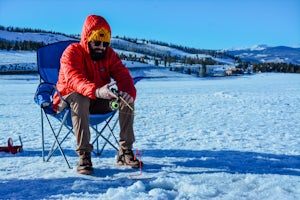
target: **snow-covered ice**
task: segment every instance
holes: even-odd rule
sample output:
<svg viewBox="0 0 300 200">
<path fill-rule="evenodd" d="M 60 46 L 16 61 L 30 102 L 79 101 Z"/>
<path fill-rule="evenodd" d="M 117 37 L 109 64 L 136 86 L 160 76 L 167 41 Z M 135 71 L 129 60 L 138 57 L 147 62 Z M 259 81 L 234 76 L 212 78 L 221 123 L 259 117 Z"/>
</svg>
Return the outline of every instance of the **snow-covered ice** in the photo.
<svg viewBox="0 0 300 200">
<path fill-rule="evenodd" d="M 142 80 L 136 84 L 138 92 L 136 103 L 136 113 L 135 124 L 136 142 L 134 147 L 143 153 L 142 159 L 144 163 L 143 176 L 149 178 L 144 180 L 130 180 L 127 175 L 138 173 L 140 171 L 121 168 L 115 165 L 115 152 L 111 147 L 105 150 L 101 158 L 93 157 L 95 172 L 92 176 L 78 175 L 76 171 L 77 156 L 74 151 L 76 140 L 72 137 L 66 141 L 65 148 L 73 169 L 68 169 L 58 153 L 50 162 L 43 162 L 41 156 L 40 110 L 32 101 L 38 82 L 38 75 L 0 75 L 0 146 L 6 145 L 8 137 L 12 137 L 18 146 L 18 137 L 22 136 L 24 151 L 14 155 L 0 152 L 0 199 L 145 199 L 262 199 L 300 199 L 300 89 L 300 81 L 299 74 L 281 74 L 267 73 L 236 77 L 212 78 L 198 78 L 167 71 L 152 69 L 148 71 L 143 71 L 142 75 L 155 78 Z M 46 135 L 46 139 L 51 139 L 52 135 Z"/>
</svg>

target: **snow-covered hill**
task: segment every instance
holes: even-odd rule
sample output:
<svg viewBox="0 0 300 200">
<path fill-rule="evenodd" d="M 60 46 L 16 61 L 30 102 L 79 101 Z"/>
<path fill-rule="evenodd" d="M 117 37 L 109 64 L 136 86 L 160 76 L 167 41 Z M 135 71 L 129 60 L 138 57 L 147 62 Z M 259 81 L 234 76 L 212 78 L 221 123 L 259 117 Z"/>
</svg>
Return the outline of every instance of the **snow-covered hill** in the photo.
<svg viewBox="0 0 300 200">
<path fill-rule="evenodd" d="M 258 63 L 263 62 L 261 63 L 266 63 L 271 62 L 278 63 L 282 62 L 283 63 L 291 63 L 295 64 L 300 65 L 300 48 L 295 48 L 283 46 L 271 47 L 264 45 L 257 45 L 252 47 L 246 48 L 237 49 L 225 50 L 225 52 L 231 55 L 237 56 L 241 58 L 243 60 L 250 61 Z"/>
<path fill-rule="evenodd" d="M 154 60 L 153 55 L 175 56 L 181 58 L 189 57 L 192 58 L 207 58 L 226 65 L 233 65 L 234 61 L 232 58 L 224 56 L 220 57 L 212 57 L 211 55 L 203 54 L 194 54 L 185 52 L 185 51 L 170 47 L 143 41 L 132 42 L 118 38 L 112 38 L 112 45 L 116 52 L 128 55 L 142 57 L 146 55 L 150 58 L 144 62 L 149 65 L 154 65 Z M 246 61 L 253 61 L 257 63 L 262 62 L 283 62 L 287 63 L 300 64 L 300 48 L 294 48 L 281 46 L 279 47 L 270 47 L 263 45 L 258 45 L 253 47 L 240 49 L 229 49 L 221 51 L 227 54 L 237 56 Z M 0 71 L 2 72 L 16 70 L 36 70 L 36 55 L 35 51 L 12 51 L 0 50 Z M 46 33 L 20 32 L 13 32 L 4 30 L 0 30 L 0 40 L 15 41 L 23 41 L 44 42 L 45 44 L 49 44 L 60 41 L 71 40 L 75 39 L 62 34 Z M 129 65 L 134 66 L 138 63 L 126 62 Z"/>
<path fill-rule="evenodd" d="M 154 52 L 152 53 L 174 56 L 185 57 L 183 56 L 190 57 L 194 57 L 197 55 L 184 52 L 184 51 L 169 47 L 155 44 L 139 42 L 132 42 L 126 41 L 122 39 L 116 38 L 112 38 L 111 43 L 112 41 L 112 45 L 117 46 L 116 50 L 119 51 L 125 47 L 131 50 L 131 52 L 127 52 L 129 55 L 129 53 L 133 54 L 137 54 L 136 52 L 145 51 Z M 54 43 L 59 41 L 74 40 L 74 38 L 65 36 L 65 35 L 49 33 L 43 33 L 21 32 L 14 32 L 2 30 L 0 30 L 0 39 L 2 39 L 10 41 L 23 41 L 44 42 L 45 44 L 49 44 Z M 201 58 L 204 57 L 211 57 L 211 56 L 203 54 L 204 55 L 199 55 L 197 56 Z M 120 49 L 117 48 L 119 47 Z"/>
<path fill-rule="evenodd" d="M 196 55 L 196 54 L 194 54 L 188 53 L 178 49 L 166 46 L 159 45 L 157 44 L 153 44 L 150 42 L 147 43 L 143 42 L 132 42 L 126 41 L 122 39 L 116 38 L 112 38 L 112 45 L 116 46 L 116 49 L 121 48 L 125 48 L 132 49 L 133 52 L 138 52 L 145 51 L 150 52 L 154 54 L 162 54 L 170 56 L 189 57 L 195 57 Z M 203 54 L 197 54 L 197 55 L 200 58 L 205 58 L 203 57 L 209 58 L 213 58 L 209 55 Z"/>
<path fill-rule="evenodd" d="M 23 32 L 14 32 L 2 30 L 0 30 L 0 39 L 2 39 L 10 41 L 26 41 L 43 42 L 46 44 L 54 43 L 54 42 L 70 40 L 74 40 L 74 38 L 68 37 L 60 34 L 44 33 Z"/>
<path fill-rule="evenodd" d="M 143 52 L 150 52 L 150 54 L 156 54 L 172 56 L 185 57 L 211 58 L 214 59 L 209 55 L 190 54 L 178 49 L 160 45 L 148 43 L 138 42 L 132 42 L 128 41 L 118 38 L 112 38 L 112 45 L 117 53 L 121 53 L 128 56 L 133 56 L 144 57 L 146 54 Z M 18 71 L 22 71 L 27 70 L 32 71 L 36 70 L 36 51 L 12 51 L 0 50 L 0 68 L 0 72 Z M 0 40 L 15 41 L 23 41 L 44 42 L 45 44 L 49 44 L 54 43 L 59 41 L 74 40 L 74 37 L 68 37 L 62 34 L 44 33 L 20 32 L 14 32 L 10 31 L 0 30 Z M 138 66 L 143 67 L 151 65 L 154 66 L 154 60 L 153 56 L 146 55 L 151 59 L 145 61 L 147 63 L 141 63 L 124 61 L 127 67 L 134 67 Z M 128 49 L 130 50 L 123 50 Z"/>
</svg>

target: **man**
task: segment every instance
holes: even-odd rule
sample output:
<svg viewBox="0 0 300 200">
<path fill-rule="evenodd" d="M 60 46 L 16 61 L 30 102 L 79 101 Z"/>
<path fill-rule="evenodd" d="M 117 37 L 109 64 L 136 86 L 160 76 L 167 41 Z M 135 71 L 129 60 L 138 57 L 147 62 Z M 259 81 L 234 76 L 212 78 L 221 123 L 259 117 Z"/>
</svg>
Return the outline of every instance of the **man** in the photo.
<svg viewBox="0 0 300 200">
<path fill-rule="evenodd" d="M 93 147 L 90 143 L 89 114 L 110 113 L 109 100 L 118 98 L 109 88 L 116 83 L 120 94 L 132 108 L 136 97 L 136 89 L 132 78 L 127 68 L 123 65 L 121 60 L 110 46 L 111 32 L 110 27 L 106 20 L 100 16 L 91 15 L 86 18 L 83 26 L 80 43 L 74 43 L 67 47 L 62 56 L 60 61 L 61 65 L 57 84 L 57 88 L 60 93 L 69 104 L 71 108 L 72 121 L 77 143 L 76 151 L 79 157 L 77 172 L 81 174 L 93 174 L 93 169 L 91 159 L 91 154 Z M 133 168 L 138 168 L 141 162 L 134 158 L 132 147 L 134 140 L 133 124 L 134 116 L 133 110 L 123 102 L 121 101 L 120 106 L 121 110 L 119 113 L 120 135 L 120 139 L 119 143 L 120 147 L 117 158 L 117 164 L 122 165 L 126 165 Z M 54 100 L 54 109 L 59 112 L 66 106 L 56 94 Z M 111 77 L 115 82 L 111 83 Z"/>
</svg>

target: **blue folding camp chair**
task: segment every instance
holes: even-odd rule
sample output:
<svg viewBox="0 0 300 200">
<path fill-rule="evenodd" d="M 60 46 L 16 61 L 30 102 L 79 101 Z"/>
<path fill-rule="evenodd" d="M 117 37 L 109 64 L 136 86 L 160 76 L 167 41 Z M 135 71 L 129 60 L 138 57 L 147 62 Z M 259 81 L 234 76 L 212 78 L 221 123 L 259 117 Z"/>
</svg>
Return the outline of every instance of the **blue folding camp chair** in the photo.
<svg viewBox="0 0 300 200">
<path fill-rule="evenodd" d="M 37 50 L 37 64 L 40 77 L 40 83 L 34 97 L 35 102 L 41 107 L 41 121 L 42 143 L 42 153 L 43 161 L 48 161 L 56 150 L 59 150 L 70 169 L 71 167 L 62 146 L 62 144 L 72 132 L 74 135 L 72 125 L 70 107 L 65 108 L 62 113 L 56 114 L 52 108 L 52 98 L 54 93 L 58 92 L 55 86 L 58 79 L 58 75 L 60 66 L 60 57 L 67 46 L 77 41 L 62 41 L 42 47 Z M 118 119 L 113 120 L 114 117 L 117 111 L 113 111 L 106 114 L 90 114 L 90 127 L 96 134 L 92 142 L 92 145 L 96 146 L 94 153 L 100 156 L 106 145 L 108 144 L 118 152 L 118 142 L 113 132 L 118 120 Z M 45 132 L 44 125 L 45 118 L 49 125 L 54 138 L 53 144 L 48 153 L 46 160 L 45 159 L 45 142 L 44 138 Z M 60 122 L 58 126 L 54 127 L 53 122 L 49 119 L 50 116 L 56 119 Z M 104 139 L 101 144 L 103 145 L 101 149 L 99 147 L 99 137 Z M 138 77 L 134 79 L 136 83 L 142 77 Z M 112 136 L 115 141 L 110 142 Z M 104 133 L 108 128 L 109 132 Z M 64 99 L 59 95 L 62 101 Z"/>
</svg>

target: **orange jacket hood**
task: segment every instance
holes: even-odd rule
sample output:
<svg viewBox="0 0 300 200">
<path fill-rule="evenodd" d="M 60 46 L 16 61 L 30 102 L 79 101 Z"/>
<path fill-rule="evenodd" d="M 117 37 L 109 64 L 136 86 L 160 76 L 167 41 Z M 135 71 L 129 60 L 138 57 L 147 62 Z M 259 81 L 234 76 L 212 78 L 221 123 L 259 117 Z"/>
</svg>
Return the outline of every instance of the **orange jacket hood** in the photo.
<svg viewBox="0 0 300 200">
<path fill-rule="evenodd" d="M 82 31 L 80 43 L 84 50 L 89 53 L 88 42 L 88 38 L 90 35 L 92 31 L 102 28 L 105 28 L 110 34 L 111 36 L 111 31 L 110 27 L 108 23 L 103 17 L 95 15 L 89 15 L 86 19 L 82 28 Z"/>
</svg>

